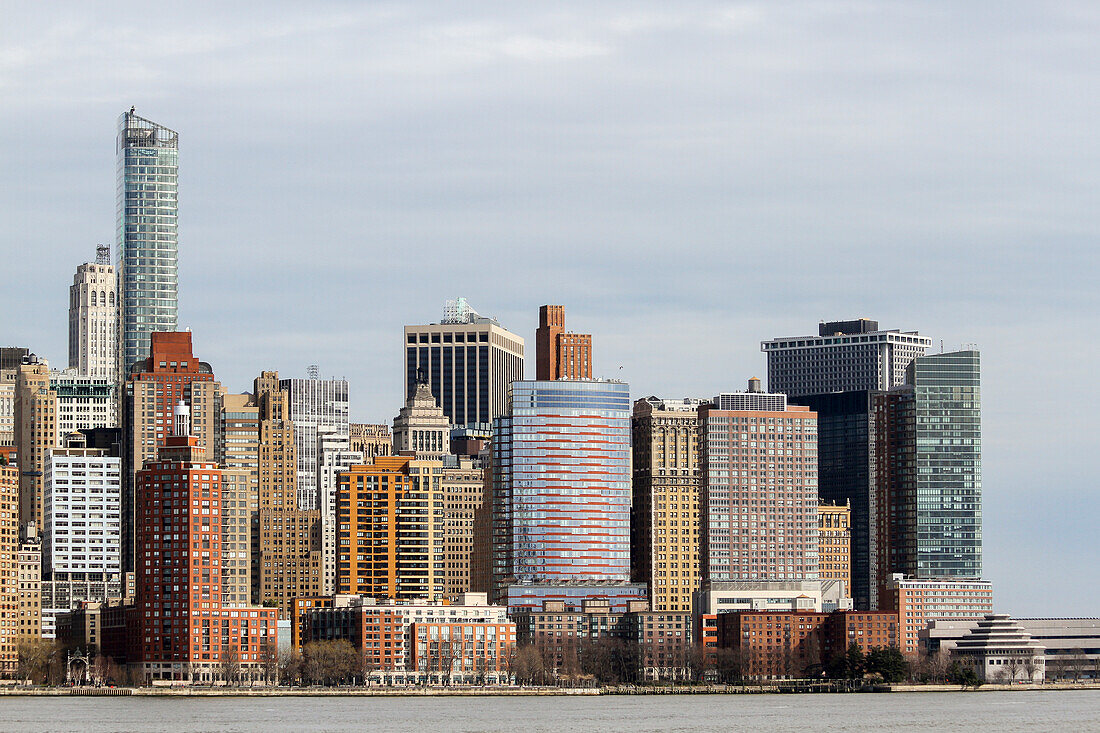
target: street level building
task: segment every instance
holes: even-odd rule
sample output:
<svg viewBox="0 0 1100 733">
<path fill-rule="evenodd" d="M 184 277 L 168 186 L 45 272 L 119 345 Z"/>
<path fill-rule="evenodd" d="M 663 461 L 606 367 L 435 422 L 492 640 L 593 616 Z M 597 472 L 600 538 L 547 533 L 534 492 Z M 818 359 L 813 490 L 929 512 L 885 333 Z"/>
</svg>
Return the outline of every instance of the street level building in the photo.
<svg viewBox="0 0 1100 733">
<path fill-rule="evenodd" d="M 131 366 L 149 355 L 151 350 L 150 334 L 154 332 L 173 332 L 177 330 L 178 302 L 178 133 L 131 112 L 120 115 L 117 142 L 117 208 L 118 262 L 117 272 L 119 309 L 120 362 L 116 372 L 125 380 L 131 373 Z"/>
<path fill-rule="evenodd" d="M 114 267 L 110 262 L 110 246 L 99 245 L 95 262 L 81 264 L 77 269 L 70 289 L 69 316 L 68 367 L 81 376 L 103 379 L 110 385 L 118 385 L 119 339 L 118 323 L 117 280 Z"/>
<path fill-rule="evenodd" d="M 437 324 L 404 327 L 406 357 L 405 368 L 406 400 L 413 396 L 421 379 L 426 379 L 433 395 L 452 425 L 461 426 L 471 423 L 487 424 L 505 412 L 508 385 L 524 376 L 524 339 L 502 327 L 495 319 L 482 316 L 472 309 L 463 297 L 447 302 L 442 321 Z"/>
<path fill-rule="evenodd" d="M 984 682 L 1009 683 L 1024 681 L 1031 683 L 1040 683 L 1044 680 L 1045 670 L 1044 648 L 1006 614 L 987 614 L 956 643 L 952 656 L 964 666 L 974 670 L 978 678 Z"/>
<path fill-rule="evenodd" d="M 692 594 L 699 590 L 699 505 L 700 483 L 698 442 L 699 428 L 698 407 L 704 400 L 666 400 L 650 397 L 635 401 L 631 423 L 632 429 L 633 469 L 631 520 L 631 574 L 634 581 L 648 584 L 651 604 L 652 611 L 690 613 Z"/>
<path fill-rule="evenodd" d="M 539 310 L 539 324 L 536 334 L 536 379 L 542 381 L 562 379 L 592 379 L 592 335 L 566 332 L 564 307 L 559 305 L 542 305 Z"/>
</svg>

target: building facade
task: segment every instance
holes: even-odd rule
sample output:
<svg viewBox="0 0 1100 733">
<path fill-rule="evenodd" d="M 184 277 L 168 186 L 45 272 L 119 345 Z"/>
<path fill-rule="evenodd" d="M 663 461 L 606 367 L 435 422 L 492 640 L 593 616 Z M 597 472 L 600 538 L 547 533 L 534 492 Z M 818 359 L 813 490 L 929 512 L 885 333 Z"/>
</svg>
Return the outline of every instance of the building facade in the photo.
<svg viewBox="0 0 1100 733">
<path fill-rule="evenodd" d="M 0 677 L 14 677 L 18 667 L 19 621 L 19 570 L 19 482 L 17 468 L 0 464 Z"/>
<path fill-rule="evenodd" d="M 698 406 L 703 400 L 662 401 L 655 398 L 635 400 L 631 425 L 633 458 L 631 525 L 631 574 L 634 581 L 645 583 L 649 586 L 651 610 L 665 612 L 691 612 L 692 594 L 699 590 L 700 571 L 699 538 L 699 507 L 700 485 L 698 440 L 699 430 Z"/>
<path fill-rule="evenodd" d="M 289 394 L 289 417 L 294 425 L 294 436 L 298 462 L 298 508 L 305 510 L 318 510 L 317 483 L 317 439 L 319 430 L 324 429 L 342 436 L 349 436 L 349 406 L 348 383 L 346 379 L 320 379 L 315 366 L 310 368 L 310 376 L 305 379 L 282 379 L 279 386 Z"/>
<path fill-rule="evenodd" d="M 990 582 L 976 579 L 970 580 L 948 578 L 940 579 L 917 579 L 895 574 L 885 584 L 881 594 L 882 609 L 897 612 L 900 626 L 899 645 L 903 653 L 915 653 L 920 650 L 921 632 L 931 623 L 939 619 L 976 620 L 993 611 L 993 588 Z"/>
<path fill-rule="evenodd" d="M 416 385 L 416 390 L 401 409 L 393 424 L 393 443 L 394 453 L 400 455 L 415 455 L 421 458 L 439 459 L 449 454 L 450 444 L 450 424 L 442 408 L 438 406 L 429 386 L 426 382 L 421 382 Z"/>
<path fill-rule="evenodd" d="M 178 303 L 178 133 L 134 114 L 132 110 L 120 116 L 117 140 L 117 206 L 118 282 L 120 360 L 117 372 L 122 379 L 131 373 L 130 366 L 149 355 L 151 347 L 149 333 L 177 331 Z"/>
<path fill-rule="evenodd" d="M 36 535 L 33 525 L 24 527 L 21 533 L 18 554 L 18 609 L 17 642 L 31 642 L 43 638 L 42 611 L 42 547 L 40 537 Z"/>
<path fill-rule="evenodd" d="M 14 417 L 16 445 L 20 475 L 20 523 L 34 522 L 37 528 L 43 527 L 42 504 L 45 463 L 50 451 L 59 445 L 57 406 L 57 394 L 50 388 L 49 367 L 47 362 L 32 355 L 18 367 L 16 380 Z"/>
<path fill-rule="evenodd" d="M 536 379 L 542 381 L 564 379 L 575 380 L 592 378 L 592 335 L 566 332 L 564 307 L 559 305 L 542 305 L 539 310 L 539 324 L 536 334 Z"/>
<path fill-rule="evenodd" d="M 353 451 L 348 449 L 349 442 L 347 437 L 335 433 L 327 434 L 322 432 L 319 436 L 318 456 L 319 460 L 317 472 L 322 534 L 322 595 L 335 595 L 337 544 L 337 490 L 339 473 L 348 471 L 352 466 L 370 463 L 361 451 Z"/>
<path fill-rule="evenodd" d="M 393 444 L 391 431 L 389 426 L 385 424 L 374 424 L 353 423 L 349 424 L 349 450 L 361 452 L 368 462 L 375 457 L 393 454 Z"/>
<path fill-rule="evenodd" d="M 114 267 L 110 264 L 110 246 L 99 245 L 95 262 L 81 264 L 77 269 L 70 289 L 69 316 L 68 366 L 79 375 L 106 380 L 107 384 L 118 385 L 119 339 L 118 323 L 117 280 Z"/>
<path fill-rule="evenodd" d="M 117 383 L 110 381 L 105 377 L 82 376 L 72 369 L 60 371 L 51 371 L 50 384 L 57 397 L 57 415 L 59 440 L 63 441 L 66 436 L 74 432 L 99 428 L 113 428 L 118 426 L 118 416 Z"/>
<path fill-rule="evenodd" d="M 853 321 L 820 323 L 818 336 L 784 337 L 762 342 L 760 347 L 767 357 L 769 390 L 792 397 L 862 390 L 887 390 L 905 383 L 906 368 L 913 359 L 924 354 L 932 344 L 932 340 L 917 333 L 894 330 L 879 330 L 877 321 L 860 319 Z"/>
<path fill-rule="evenodd" d="M 493 470 L 493 600 L 504 603 L 511 592 L 523 594 L 526 604 L 532 600 L 522 587 L 577 583 L 630 583 L 630 402 L 628 385 L 617 381 L 552 381 L 515 381 L 510 388 L 508 413 L 494 422 L 492 450 Z"/>
<path fill-rule="evenodd" d="M 443 551 L 445 564 L 444 583 L 444 594 L 450 596 L 473 591 L 471 584 L 471 560 L 474 550 L 474 517 L 485 501 L 484 471 L 479 460 L 465 456 L 445 456 L 443 460 L 442 481 L 442 491 L 444 499 L 444 546 Z"/>
<path fill-rule="evenodd" d="M 42 535 L 43 559 L 43 578 L 50 581 L 88 581 L 121 584 L 121 459 L 98 449 L 78 448 L 54 449 L 47 459 L 45 472 L 44 523 Z"/>
<path fill-rule="evenodd" d="M 450 423 L 457 426 L 475 423 L 487 424 L 504 413 L 508 386 L 512 381 L 524 379 L 524 339 L 501 327 L 496 320 L 478 315 L 461 298 L 447 303 L 441 323 L 421 326 L 405 326 L 404 331 L 406 355 L 405 379 L 407 400 L 414 395 L 419 381 L 427 381 L 437 402 L 443 409 Z"/>
<path fill-rule="evenodd" d="M 822 580 L 835 580 L 843 582 L 848 596 L 851 592 L 851 509 L 846 505 L 837 505 L 821 503 L 818 508 L 819 544 L 819 573 Z"/>
</svg>

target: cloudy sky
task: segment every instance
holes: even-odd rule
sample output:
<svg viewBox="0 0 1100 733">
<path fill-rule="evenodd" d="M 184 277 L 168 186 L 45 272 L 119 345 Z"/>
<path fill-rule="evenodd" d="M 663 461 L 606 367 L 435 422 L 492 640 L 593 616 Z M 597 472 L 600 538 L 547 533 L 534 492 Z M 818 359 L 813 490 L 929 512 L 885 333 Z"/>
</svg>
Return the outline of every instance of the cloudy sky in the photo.
<svg viewBox="0 0 1100 733">
<path fill-rule="evenodd" d="M 67 288 L 74 268 L 115 237 L 115 124 L 128 107 L 180 132 L 180 325 L 193 329 L 196 350 L 230 391 L 244 391 L 262 368 L 303 376 L 309 364 L 351 380 L 353 420 L 389 421 L 401 405 L 402 325 L 439 320 L 444 299 L 460 295 L 532 343 L 540 303 L 565 303 L 569 327 L 595 335 L 597 371 L 629 380 L 634 395 L 709 396 L 764 373 L 760 339 L 815 332 L 818 320 L 870 316 L 886 327 L 920 330 L 950 349 L 972 344 L 983 351 L 985 558 L 1000 609 L 1018 615 L 1100 615 L 1097 478 L 1088 462 L 1098 443 L 1087 416 L 1100 410 L 1095 388 L 1100 314 L 1098 291 L 1100 10 L 1094 3 L 819 2 L 805 3 L 497 3 L 181 3 L 170 9 L 124 3 L 0 3 L 0 242 L 4 255 L 0 342 L 28 346 L 63 367 L 66 357 Z"/>
</svg>

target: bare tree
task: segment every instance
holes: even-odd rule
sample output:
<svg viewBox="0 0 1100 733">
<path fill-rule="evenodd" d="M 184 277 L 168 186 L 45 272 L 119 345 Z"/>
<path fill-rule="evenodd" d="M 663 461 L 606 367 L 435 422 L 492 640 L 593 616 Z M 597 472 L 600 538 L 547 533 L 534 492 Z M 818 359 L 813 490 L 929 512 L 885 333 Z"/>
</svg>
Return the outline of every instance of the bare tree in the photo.
<svg viewBox="0 0 1100 733">
<path fill-rule="evenodd" d="M 1012 655 L 1007 658 L 1005 666 L 1008 678 L 1010 683 L 1014 683 L 1018 675 L 1023 672 L 1023 661 L 1018 655 Z"/>
<path fill-rule="evenodd" d="M 235 685 L 239 682 L 241 667 L 239 654 L 236 648 L 230 648 L 227 652 L 224 648 L 220 655 L 219 668 L 219 673 L 222 680 L 228 685 Z"/>
<path fill-rule="evenodd" d="M 1035 674 L 1037 670 L 1038 659 L 1036 655 L 1032 654 L 1029 654 L 1023 659 L 1022 664 L 1023 670 L 1029 683 L 1033 683 L 1035 680 Z"/>
<path fill-rule="evenodd" d="M 261 668 L 265 684 L 273 684 L 276 682 L 279 669 L 279 658 L 277 642 L 273 639 L 269 638 L 261 647 Z"/>
<path fill-rule="evenodd" d="M 292 649 L 279 655 L 279 675 L 281 680 L 289 685 L 293 685 L 299 682 L 303 676 L 304 666 L 304 659 L 302 653 L 297 649 Z"/>
</svg>

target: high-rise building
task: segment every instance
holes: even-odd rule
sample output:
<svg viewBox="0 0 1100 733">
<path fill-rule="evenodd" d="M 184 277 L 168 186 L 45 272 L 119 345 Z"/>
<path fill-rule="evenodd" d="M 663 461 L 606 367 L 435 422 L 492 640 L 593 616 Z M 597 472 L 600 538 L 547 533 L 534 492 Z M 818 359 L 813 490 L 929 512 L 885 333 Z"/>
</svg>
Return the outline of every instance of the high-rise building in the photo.
<svg viewBox="0 0 1100 733">
<path fill-rule="evenodd" d="M 980 356 L 976 350 L 927 355 L 913 360 L 908 369 L 907 385 L 874 396 L 876 497 L 878 504 L 877 536 L 880 586 L 896 572 L 922 579 L 982 577 Z"/>
<path fill-rule="evenodd" d="M 211 461 L 216 444 L 218 416 L 217 401 L 222 386 L 215 381 L 211 365 L 194 357 L 191 332 L 156 332 L 147 337 L 151 350 L 139 361 L 132 363 L 122 393 L 122 465 L 123 469 L 122 530 L 123 572 L 131 572 L 134 567 L 135 475 L 146 461 L 156 457 L 158 447 L 171 435 L 174 406 L 181 400 L 189 407 L 191 422 L 190 433 L 204 449 L 210 451 Z"/>
<path fill-rule="evenodd" d="M 559 305 L 542 305 L 539 310 L 539 326 L 536 332 L 536 379 L 542 381 L 564 379 L 590 379 L 592 375 L 592 335 L 566 332 L 564 307 Z"/>
<path fill-rule="evenodd" d="M 81 375 L 71 368 L 63 371 L 50 370 L 51 389 L 57 396 L 57 420 L 59 440 L 64 440 L 65 436 L 78 431 L 99 428 L 112 428 L 118 426 L 117 383 L 106 378 Z"/>
<path fill-rule="evenodd" d="M 259 426 L 258 545 L 254 545 L 255 567 L 253 600 L 259 603 L 276 603 L 284 615 L 289 613 L 294 597 L 319 596 L 322 586 L 321 518 L 319 509 L 303 510 L 298 505 L 297 479 L 299 474 L 294 426 L 289 416 L 289 392 L 280 388 L 278 372 L 264 372 L 254 381 L 254 391 L 259 409 Z"/>
<path fill-rule="evenodd" d="M 230 667 L 255 671 L 261 667 L 261 653 L 277 632 L 276 609 L 223 605 L 223 568 L 227 546 L 235 543 L 234 537 L 222 534 L 226 494 L 223 474 L 196 439 L 189 434 L 191 419 L 181 401 L 174 410 L 173 435 L 166 437 L 157 455 L 137 473 L 137 611 L 130 634 L 138 634 L 139 660 L 127 660 L 132 665 L 140 661 L 144 679 L 212 681 L 220 676 L 219 672 Z"/>
<path fill-rule="evenodd" d="M 415 395 L 418 384 L 423 380 L 429 384 L 433 395 L 452 425 L 490 424 L 492 419 L 504 413 L 508 384 L 523 378 L 524 341 L 521 337 L 502 328 L 496 320 L 479 315 L 462 299 L 448 301 L 441 324 L 404 327 L 406 354 L 405 378 L 406 400 Z"/>
<path fill-rule="evenodd" d="M 851 594 L 851 509 L 846 505 L 840 505 L 821 503 L 818 508 L 819 544 L 819 572 L 822 580 L 838 580 L 843 582 L 846 593 Z"/>
<path fill-rule="evenodd" d="M 42 547 L 40 538 L 36 532 L 34 524 L 25 524 L 21 531 L 18 555 L 18 612 L 17 639 L 19 643 L 35 641 L 43 637 L 42 616 L 42 581 L 41 577 L 42 559 Z"/>
<path fill-rule="evenodd" d="M 332 428 L 338 435 L 349 436 L 349 405 L 348 382 L 344 379 L 320 379 L 316 366 L 311 366 L 308 378 L 282 379 L 279 386 L 289 394 L 289 417 L 294 426 L 295 445 L 298 458 L 298 508 L 306 510 L 318 509 L 317 484 L 317 433 L 323 427 Z"/>
<path fill-rule="evenodd" d="M 508 608 L 540 607 L 545 600 L 581 601 L 592 597 L 611 597 L 620 606 L 630 600 L 645 599 L 645 586 L 630 584 L 630 409 L 629 386 L 619 381 L 514 381 L 509 389 L 509 411 L 494 422 L 492 449 L 493 471 L 493 544 L 492 589 L 495 602 L 507 602 Z"/>
<path fill-rule="evenodd" d="M 19 458 L 18 463 L 20 470 L 20 523 L 33 522 L 39 530 L 43 525 L 42 507 L 44 470 L 48 452 L 59 445 L 57 409 L 57 394 L 50 387 L 49 363 L 32 355 L 18 369 L 16 382 L 14 415 L 16 446 Z"/>
<path fill-rule="evenodd" d="M 349 450 L 361 452 L 367 462 L 378 456 L 392 455 L 393 451 L 392 436 L 390 428 L 387 424 L 373 424 L 351 423 L 349 427 Z"/>
<path fill-rule="evenodd" d="M 700 570 L 699 539 L 699 501 L 700 479 L 698 458 L 699 406 L 704 400 L 663 400 L 650 397 L 635 401 L 632 421 L 633 453 L 633 492 L 631 528 L 632 576 L 635 581 L 647 583 L 650 591 L 650 608 L 654 611 L 691 612 L 692 594 L 699 589 Z"/>
<path fill-rule="evenodd" d="M 335 593 L 336 572 L 337 520 L 337 497 L 338 475 L 349 470 L 353 466 L 371 463 L 373 459 L 367 459 L 361 451 L 349 450 L 349 437 L 338 434 L 331 428 L 322 428 L 318 434 L 318 467 L 317 471 L 318 489 L 318 498 L 320 506 L 323 567 L 322 576 L 322 595 L 331 595 Z"/>
<path fill-rule="evenodd" d="M 444 502 L 441 461 L 403 456 L 377 457 L 370 465 L 355 465 L 338 474 L 336 592 L 340 594 L 358 594 L 379 598 L 440 600 L 445 594 L 445 567 Z"/>
<path fill-rule="evenodd" d="M 479 459 L 463 456 L 449 456 L 443 456 L 442 488 L 444 500 L 444 557 L 445 563 L 444 594 L 449 596 L 472 591 L 470 576 L 474 537 L 474 518 L 484 501 L 484 473 Z"/>
<path fill-rule="evenodd" d="M 736 410 L 704 405 L 698 410 L 701 423 L 701 569 L 703 581 L 722 582 L 819 581 L 817 521 L 817 434 L 816 414 L 801 406 L 781 404 L 784 396 L 760 392 L 759 380 L 753 379 L 748 392 L 716 396 L 714 405 L 737 405 Z"/>
<path fill-rule="evenodd" d="M 401 409 L 393 424 L 393 439 L 394 453 L 400 455 L 415 455 L 421 458 L 441 459 L 445 455 L 449 454 L 450 440 L 450 424 L 442 408 L 438 406 L 427 383 L 419 382 L 416 390 Z"/>
<path fill-rule="evenodd" d="M 905 383 L 905 369 L 915 357 L 923 355 L 932 344 L 932 340 L 917 333 L 894 330 L 879 330 L 877 321 L 860 319 L 855 321 L 820 323 L 818 336 L 783 337 L 760 343 L 762 350 L 768 357 L 768 388 L 775 393 L 781 393 L 793 398 L 802 396 L 861 390 L 886 390 Z"/>
<path fill-rule="evenodd" d="M 150 332 L 177 331 L 178 287 L 178 251 L 177 222 L 178 200 L 178 133 L 134 114 L 132 110 L 120 116 L 117 140 L 117 214 L 119 331 L 120 345 L 118 373 L 121 380 L 128 378 L 130 367 L 150 353 Z"/>
<path fill-rule="evenodd" d="M 951 619 L 976 620 L 993 611 L 993 588 L 989 581 L 974 579 L 924 579 L 910 578 L 898 573 L 891 576 L 885 582 L 881 590 L 881 607 L 898 614 L 900 627 L 899 644 L 902 653 L 918 652 L 921 632 L 935 619 Z"/>
<path fill-rule="evenodd" d="M 232 605 L 252 603 L 254 582 L 259 576 L 259 570 L 256 566 L 259 561 L 259 408 L 251 393 L 238 394 L 218 394 L 216 398 L 216 426 L 215 461 L 223 471 L 223 491 L 230 495 L 235 506 L 226 515 L 230 527 L 237 532 L 242 528 L 241 521 L 248 526 L 245 549 L 233 547 L 227 561 L 235 561 L 235 566 L 223 581 L 223 600 Z M 242 575 L 247 582 L 242 601 L 236 598 Z M 248 570 L 240 566 L 240 555 L 247 552 Z"/>
<path fill-rule="evenodd" d="M 121 581 L 121 493 L 120 458 L 97 449 L 67 447 L 52 450 L 46 461 L 44 481 L 44 521 L 42 537 L 44 579 L 51 581 L 113 581 L 117 587 Z"/>
<path fill-rule="evenodd" d="M 95 262 L 80 264 L 70 287 L 68 366 L 79 375 L 103 379 L 112 384 L 118 384 L 119 346 L 117 284 L 114 267 L 110 264 L 110 248 L 106 245 L 99 245 Z"/>
<path fill-rule="evenodd" d="M 0 676 L 14 677 L 18 668 L 19 617 L 19 476 L 15 466 L 0 465 Z"/>
<path fill-rule="evenodd" d="M 15 410 L 16 378 L 17 370 L 0 370 L 0 448 L 14 448 L 16 441 L 16 435 L 14 414 Z"/>
<path fill-rule="evenodd" d="M 256 507 L 256 496 L 252 484 L 252 471 L 247 468 L 221 468 L 221 598 L 223 606 L 250 606 L 252 589 L 252 544 L 254 533 L 253 520 L 259 516 Z"/>
</svg>

